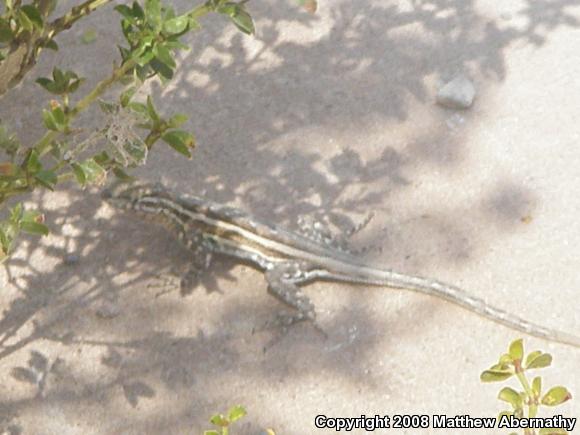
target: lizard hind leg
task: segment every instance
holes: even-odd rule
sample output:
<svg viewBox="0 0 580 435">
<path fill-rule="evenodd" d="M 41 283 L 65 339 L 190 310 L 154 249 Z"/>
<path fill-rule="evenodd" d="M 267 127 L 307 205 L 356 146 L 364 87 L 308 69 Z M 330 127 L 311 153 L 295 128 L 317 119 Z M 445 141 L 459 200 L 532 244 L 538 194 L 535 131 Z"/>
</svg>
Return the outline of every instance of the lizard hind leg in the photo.
<svg viewBox="0 0 580 435">
<path fill-rule="evenodd" d="M 310 300 L 302 291 L 298 284 L 306 279 L 299 265 L 292 263 L 285 263 L 277 266 L 266 272 L 266 279 L 268 283 L 268 292 L 286 305 L 294 309 L 293 313 L 281 313 L 276 320 L 274 325 L 280 327 L 286 332 L 292 325 L 304 321 L 311 321 L 319 332 L 326 336 L 324 332 L 316 323 L 316 314 L 314 305 Z"/>
<path fill-rule="evenodd" d="M 365 254 L 370 251 L 379 250 L 381 249 L 373 245 L 357 249 L 351 247 L 350 240 L 353 236 L 365 229 L 374 217 L 374 213 L 370 212 L 360 223 L 343 225 L 337 222 L 335 224 L 341 231 L 337 234 L 330 229 L 331 224 L 327 222 L 334 219 L 328 218 L 321 220 L 317 220 L 311 217 L 303 217 L 298 220 L 299 232 L 302 235 L 322 245 L 353 255 L 360 255 Z"/>
<path fill-rule="evenodd" d="M 305 217 L 300 217 L 297 222 L 298 226 L 298 233 L 307 238 L 319 244 L 333 248 L 343 252 L 350 252 L 349 244 L 347 238 L 342 234 L 335 234 L 330 228 L 330 224 L 322 220 L 317 220 L 309 216 Z"/>
</svg>

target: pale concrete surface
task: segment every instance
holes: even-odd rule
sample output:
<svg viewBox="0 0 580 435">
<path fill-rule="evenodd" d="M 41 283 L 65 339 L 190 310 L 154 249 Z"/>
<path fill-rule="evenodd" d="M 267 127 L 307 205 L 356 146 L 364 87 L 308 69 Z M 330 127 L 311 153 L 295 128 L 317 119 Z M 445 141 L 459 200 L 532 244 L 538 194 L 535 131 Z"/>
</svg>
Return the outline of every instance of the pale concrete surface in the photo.
<svg viewBox="0 0 580 435">
<path fill-rule="evenodd" d="M 255 38 L 242 36 L 218 17 L 207 19 L 203 31 L 191 38 L 193 50 L 183 55 L 177 78 L 167 87 L 151 86 L 156 102 L 165 112 L 180 111 L 189 114 L 200 145 L 190 162 L 159 145 L 141 176 L 242 207 L 255 214 L 293 226 L 299 215 L 329 216 L 358 222 L 371 210 L 377 214 L 356 245 L 379 244 L 383 250 L 367 254 L 372 263 L 453 282 L 499 306 L 552 327 L 580 333 L 580 256 L 579 191 L 580 45 L 580 8 L 575 0 L 552 1 L 441 0 L 429 2 L 361 1 L 323 1 L 318 15 L 305 15 L 288 2 L 249 2 L 259 30 Z M 250 414 L 233 434 L 255 434 L 269 426 L 279 434 L 332 433 L 314 428 L 315 415 L 432 414 L 492 416 L 504 408 L 496 398 L 500 385 L 481 385 L 479 375 L 520 335 L 443 302 L 407 292 L 324 283 L 306 289 L 318 307 L 321 325 L 330 335 L 326 341 L 309 325 L 298 326 L 264 354 L 261 349 L 273 338 L 270 331 L 251 334 L 281 308 L 266 292 L 263 276 L 247 267 L 219 261 L 209 278 L 189 297 L 174 291 L 158 297 L 157 275 L 185 269 L 188 255 L 160 230 L 109 209 L 99 198 L 74 189 L 36 196 L 54 232 L 40 242 L 27 238 L 1 274 L 0 426 L 27 434 L 200 434 L 210 415 L 238 402 L 246 406 Z M 120 41 L 116 15 L 108 8 L 87 21 L 99 34 L 94 45 L 82 45 L 78 28 L 58 40 L 65 50 L 45 58 L 24 84 L 1 100 L 1 117 L 16 125 L 25 140 L 37 138 L 42 98 L 32 80 L 57 64 L 94 77 L 104 77 L 116 55 L 114 44 Z M 552 352 L 555 366 L 544 371 L 544 386 L 564 384 L 575 394 L 580 391 L 580 350 L 524 337 L 527 348 Z M 434 105 L 437 86 L 460 72 L 470 75 L 478 91 L 473 108 L 457 114 Z M 41 392 L 22 375 L 28 366 L 55 365 Z M 510 433 L 506 431 L 393 429 L 376 433 Z M 103 303 L 119 304 L 120 315 L 108 319 L 96 316 Z M 554 411 L 569 417 L 580 417 L 577 398 Z M 79 254 L 79 264 L 63 266 L 65 254 Z M 179 1 L 181 11 L 191 3 Z"/>
</svg>

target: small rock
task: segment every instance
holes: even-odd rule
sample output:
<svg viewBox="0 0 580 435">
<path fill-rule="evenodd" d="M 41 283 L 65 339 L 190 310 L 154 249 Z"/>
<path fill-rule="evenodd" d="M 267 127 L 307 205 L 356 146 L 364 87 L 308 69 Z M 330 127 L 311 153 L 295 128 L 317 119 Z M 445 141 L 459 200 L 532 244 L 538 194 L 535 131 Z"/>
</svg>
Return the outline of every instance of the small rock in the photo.
<svg viewBox="0 0 580 435">
<path fill-rule="evenodd" d="M 95 313 L 99 317 L 105 319 L 111 319 L 117 317 L 121 312 L 120 306 L 116 302 L 108 300 L 104 300 L 97 309 Z"/>
<path fill-rule="evenodd" d="M 475 88 L 472 82 L 466 77 L 462 75 L 458 75 L 452 80 L 441 87 L 438 92 L 436 100 L 438 104 L 444 107 L 452 109 L 466 109 L 472 106 L 475 95 Z"/>
</svg>

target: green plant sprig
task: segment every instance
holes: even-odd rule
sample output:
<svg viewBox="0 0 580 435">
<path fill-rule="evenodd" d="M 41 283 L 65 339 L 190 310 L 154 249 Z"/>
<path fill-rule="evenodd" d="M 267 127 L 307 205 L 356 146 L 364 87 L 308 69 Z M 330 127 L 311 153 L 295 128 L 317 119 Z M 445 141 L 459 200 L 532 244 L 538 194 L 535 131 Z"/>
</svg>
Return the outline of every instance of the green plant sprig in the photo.
<svg viewBox="0 0 580 435">
<path fill-rule="evenodd" d="M 511 343 L 507 353 L 501 355 L 497 363 L 481 373 L 480 380 L 485 383 L 504 381 L 514 376 L 518 379 L 523 391 L 518 391 L 510 387 L 503 387 L 498 394 L 499 399 L 511 405 L 512 409 L 499 413 L 498 420 L 504 416 L 512 416 L 516 418 L 532 418 L 537 417 L 540 406 L 554 407 L 562 404 L 573 397 L 564 386 L 551 387 L 546 393 L 542 394 L 542 378 L 536 375 L 530 383 L 526 375 L 528 371 L 550 367 L 553 358 L 550 354 L 539 351 L 534 351 L 525 356 L 524 352 L 523 339 L 518 339 Z M 539 435 L 559 435 L 568 433 L 565 429 L 544 428 L 539 431 Z M 531 429 L 524 429 L 524 435 L 536 435 L 535 431 Z M 514 433 L 509 435 L 518 435 Z"/>
<path fill-rule="evenodd" d="M 72 71 L 65 71 L 55 68 L 51 78 L 40 77 L 36 83 L 57 97 L 41 114 L 47 132 L 32 146 L 26 149 L 0 125 L 0 147 L 11 160 L 0 164 L 0 208 L 8 198 L 32 191 L 38 186 L 53 190 L 58 183 L 75 178 L 80 185 L 103 183 L 109 170 L 119 177 L 127 178 L 124 168 L 144 164 L 148 152 L 157 141 L 162 140 L 175 150 L 190 158 L 190 150 L 196 143 L 191 133 L 177 128 L 188 119 L 185 115 L 177 114 L 166 120 L 156 110 L 149 96 L 144 104 L 132 100 L 137 89 L 145 80 L 158 76 L 163 80 L 170 80 L 176 67 L 174 51 L 188 47 L 178 40 L 189 31 L 199 29 L 198 19 L 211 12 L 226 13 L 223 9 L 228 2 L 211 0 L 179 15 L 159 0 L 143 0 L 143 6 L 135 0 L 131 8 L 121 4 L 115 8 L 122 16 L 121 23 L 129 48 L 121 49 L 122 63 L 114 66 L 109 76 L 99 82 L 75 104 L 71 105 L 70 95 L 76 92 L 84 80 Z M 22 6 L 18 1 L 4 0 L 7 7 L 0 20 L 0 44 L 11 46 L 10 53 L 17 50 L 17 44 L 28 47 L 33 39 L 51 38 L 64 28 L 69 27 L 77 20 L 108 2 L 104 0 L 88 1 L 74 8 L 66 15 L 48 25 L 46 18 L 53 12 L 55 1 L 49 0 Z M 81 162 L 77 158 L 94 140 L 88 140 L 75 144 L 68 143 L 75 132 L 72 126 L 76 117 L 99 100 L 102 95 L 116 83 L 123 83 L 129 88 L 120 95 L 120 104 L 112 106 L 102 103 L 101 107 L 113 120 L 100 132 L 113 145 L 107 150 L 100 150 Z M 9 219 L 0 222 L 0 261 L 7 257 L 19 232 L 24 231 L 44 235 L 49 231 L 38 216 L 34 216 L 34 225 L 29 223 L 30 219 L 20 208 L 12 208 Z M 145 116 L 146 120 L 137 126 L 147 130 L 144 140 L 131 132 L 129 125 L 114 124 L 119 109 Z M 0 81 L 5 77 L 4 84 L 14 79 L 3 73 L 15 58 L 5 58 L 0 49 Z M 49 152 L 57 162 L 47 168 L 41 161 Z M 228 14 L 235 24 L 236 12 Z M 120 129 L 122 134 L 117 134 L 113 127 Z M 245 12 L 241 6 L 235 10 Z"/>
<path fill-rule="evenodd" d="M 54 190 L 57 184 L 74 178 L 82 186 L 103 184 L 109 172 L 121 178 L 130 178 L 125 170 L 145 163 L 148 153 L 158 141 L 162 141 L 179 153 L 189 158 L 196 141 L 192 133 L 179 128 L 188 118 L 178 113 L 166 119 L 158 113 L 149 95 L 144 102 L 132 100 L 137 90 L 146 80 L 157 77 L 164 83 L 172 79 L 176 68 L 175 51 L 189 48 L 180 39 L 189 32 L 200 29 L 199 20 L 204 16 L 213 12 L 226 16 L 244 34 L 253 34 L 255 29 L 253 20 L 246 8 L 248 1 L 209 0 L 181 14 L 176 14 L 172 7 L 161 0 L 135 0 L 130 4 L 119 4 L 114 8 L 121 16 L 121 27 L 128 46 L 120 48 L 121 60 L 114 65 L 108 76 L 100 81 L 73 104 L 70 97 L 78 91 L 84 80 L 73 71 L 53 70 L 52 77 L 42 77 L 37 80 L 38 84 L 56 97 L 42 110 L 42 118 L 46 131 L 32 146 L 25 146 L 0 123 L 0 150 L 8 157 L 8 161 L 0 162 L 0 209 L 4 207 L 6 200 L 32 191 L 38 187 Z M 23 5 L 20 0 L 1 0 L 5 7 L 0 15 L 0 96 L 8 89 L 18 83 L 33 66 L 44 48 L 59 50 L 54 37 L 112 0 L 87 0 L 56 19 L 51 18 L 58 0 L 37 0 Z M 11 208 L 9 218 L 0 222 L 0 262 L 9 256 L 19 230 L 43 235 L 48 232 L 40 216 L 34 216 L 34 225 L 29 225 L 30 217 L 18 208 Z M 81 142 L 75 139 L 82 129 L 75 129 L 74 122 L 77 116 L 97 102 L 108 118 L 105 126 Z M 110 103 L 100 100 L 104 93 L 118 82 L 126 86 L 117 103 Z M 303 8 L 313 13 L 318 3 L 314 0 L 299 1 Z M 50 156 L 53 161 L 48 166 L 45 161 Z M 146 131 L 136 134 L 133 127 Z M 132 116 L 142 119 L 138 122 L 130 120 Z"/>
<path fill-rule="evenodd" d="M 227 414 L 227 416 L 222 414 L 217 414 L 213 415 L 210 419 L 210 423 L 220 428 L 220 431 L 213 429 L 204 431 L 204 435 L 229 435 L 229 430 L 232 424 L 245 416 L 247 413 L 244 407 L 240 405 L 237 405 L 230 408 Z"/>
</svg>

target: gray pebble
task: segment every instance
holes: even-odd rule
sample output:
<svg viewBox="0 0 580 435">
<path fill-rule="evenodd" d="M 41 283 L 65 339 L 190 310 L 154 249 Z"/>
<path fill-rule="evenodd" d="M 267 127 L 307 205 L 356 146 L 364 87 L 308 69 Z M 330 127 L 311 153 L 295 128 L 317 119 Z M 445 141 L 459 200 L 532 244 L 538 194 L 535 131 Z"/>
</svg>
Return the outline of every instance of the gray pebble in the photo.
<svg viewBox="0 0 580 435">
<path fill-rule="evenodd" d="M 436 100 L 438 104 L 444 107 L 452 109 L 466 109 L 472 106 L 476 93 L 474 85 L 470 79 L 463 75 L 458 75 L 439 89 Z"/>
</svg>

